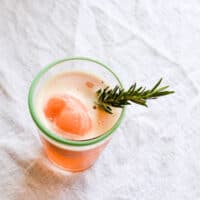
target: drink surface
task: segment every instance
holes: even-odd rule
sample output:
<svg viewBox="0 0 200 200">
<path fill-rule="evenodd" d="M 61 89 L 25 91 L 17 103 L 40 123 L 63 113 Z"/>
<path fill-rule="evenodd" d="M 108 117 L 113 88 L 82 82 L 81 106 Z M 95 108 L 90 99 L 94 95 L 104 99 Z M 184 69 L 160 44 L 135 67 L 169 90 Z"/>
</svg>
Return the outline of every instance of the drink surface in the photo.
<svg viewBox="0 0 200 200">
<path fill-rule="evenodd" d="M 104 133 L 113 127 L 119 117 L 121 110 L 119 109 L 113 109 L 113 114 L 109 114 L 104 111 L 100 109 L 95 105 L 96 91 L 100 88 L 106 87 L 106 83 L 98 77 L 88 73 L 82 72 L 77 72 L 64 72 L 54 76 L 46 81 L 39 91 L 36 100 L 36 111 L 39 118 L 44 125 L 53 132 L 67 139 L 76 140 L 84 140 L 94 138 Z"/>
</svg>

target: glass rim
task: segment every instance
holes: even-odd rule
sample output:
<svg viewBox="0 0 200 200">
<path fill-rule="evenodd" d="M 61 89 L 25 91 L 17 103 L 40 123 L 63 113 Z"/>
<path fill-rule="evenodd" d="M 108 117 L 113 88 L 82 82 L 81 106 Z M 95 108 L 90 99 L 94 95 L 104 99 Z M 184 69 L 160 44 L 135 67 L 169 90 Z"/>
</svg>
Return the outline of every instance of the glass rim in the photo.
<svg viewBox="0 0 200 200">
<path fill-rule="evenodd" d="M 28 95 L 28 103 L 29 111 L 33 120 L 38 128 L 49 138 L 59 143 L 67 145 L 76 146 L 86 146 L 90 145 L 95 144 L 102 141 L 112 134 L 119 126 L 124 116 L 125 108 L 122 108 L 122 110 L 118 119 L 115 123 L 110 129 L 98 136 L 97 137 L 84 140 L 73 140 L 67 139 L 55 134 L 54 132 L 46 128 L 41 122 L 38 118 L 34 107 L 33 97 L 35 89 L 39 81 L 46 72 L 55 66 L 61 63 L 68 61 L 72 61 L 76 60 L 81 61 L 85 61 L 92 62 L 99 65 L 109 71 L 117 80 L 122 88 L 123 88 L 121 81 L 119 79 L 115 73 L 106 65 L 94 59 L 86 57 L 69 57 L 71 58 L 66 58 L 59 60 L 53 62 L 47 65 L 41 70 L 40 70 L 31 83 L 31 84 Z"/>
</svg>

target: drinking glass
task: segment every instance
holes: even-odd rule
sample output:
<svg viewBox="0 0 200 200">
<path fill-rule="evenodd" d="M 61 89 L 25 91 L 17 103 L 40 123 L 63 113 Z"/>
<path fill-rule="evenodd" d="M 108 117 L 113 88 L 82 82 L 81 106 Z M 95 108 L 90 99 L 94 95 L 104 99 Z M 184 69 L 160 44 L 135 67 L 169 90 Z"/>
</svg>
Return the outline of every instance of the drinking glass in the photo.
<svg viewBox="0 0 200 200">
<path fill-rule="evenodd" d="M 37 95 L 40 89 L 47 80 L 56 75 L 63 72 L 80 71 L 89 73 L 98 76 L 100 79 L 105 81 L 108 85 L 112 87 L 116 85 L 122 86 L 121 82 L 114 72 L 106 65 L 96 60 L 90 58 L 78 57 L 74 57 L 72 58 L 68 58 L 56 61 L 43 68 L 36 76 L 32 82 L 29 92 L 28 99 L 29 110 L 33 120 L 38 128 L 40 137 L 45 151 L 48 158 L 52 163 L 65 170 L 73 172 L 82 171 L 90 167 L 97 159 L 103 150 L 110 140 L 113 134 L 120 124 L 122 120 L 124 113 L 124 109 L 121 109 L 119 117 L 113 126 L 108 130 L 97 137 L 84 140 L 72 140 L 64 138 L 52 130 L 48 129 L 41 121 L 36 111 L 36 101 Z"/>
</svg>

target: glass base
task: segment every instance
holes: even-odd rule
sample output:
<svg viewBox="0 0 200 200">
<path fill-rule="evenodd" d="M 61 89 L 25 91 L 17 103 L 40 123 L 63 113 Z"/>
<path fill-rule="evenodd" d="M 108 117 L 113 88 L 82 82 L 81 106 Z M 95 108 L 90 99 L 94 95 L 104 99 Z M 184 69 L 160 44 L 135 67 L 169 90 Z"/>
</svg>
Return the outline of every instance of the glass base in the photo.
<svg viewBox="0 0 200 200">
<path fill-rule="evenodd" d="M 50 163 L 54 165 L 54 166 L 60 170 L 62 170 L 62 171 L 71 173 L 82 172 L 90 168 L 94 165 L 94 163 L 91 165 L 85 168 L 75 169 L 73 167 L 73 169 L 62 167 L 64 166 L 61 166 L 55 162 L 47 156 L 48 159 Z"/>
<path fill-rule="evenodd" d="M 48 158 L 53 164 L 66 171 L 74 172 L 78 172 L 83 171 L 89 168 L 95 163 L 102 151 L 108 143 L 110 141 L 104 141 L 106 142 L 98 146 L 87 150 L 77 151 L 72 150 L 68 149 L 64 149 L 57 146 L 56 146 L 45 139 L 46 138 L 41 137 L 41 140 L 43 144 L 44 150 Z"/>
</svg>

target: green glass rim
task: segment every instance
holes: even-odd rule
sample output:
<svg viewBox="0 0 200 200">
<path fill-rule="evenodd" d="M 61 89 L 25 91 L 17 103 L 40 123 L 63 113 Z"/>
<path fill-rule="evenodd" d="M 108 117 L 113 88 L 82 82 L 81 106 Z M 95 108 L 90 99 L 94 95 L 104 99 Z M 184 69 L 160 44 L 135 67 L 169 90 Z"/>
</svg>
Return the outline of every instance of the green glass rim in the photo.
<svg viewBox="0 0 200 200">
<path fill-rule="evenodd" d="M 112 128 L 107 131 L 99 136 L 97 137 L 85 140 L 71 140 L 63 138 L 57 135 L 50 130 L 48 129 L 44 126 L 43 125 L 38 118 L 34 108 L 34 103 L 33 98 L 35 89 L 39 81 L 44 74 L 49 70 L 55 66 L 63 62 L 76 60 L 81 61 L 87 61 L 92 62 L 99 65 L 109 71 L 116 78 L 120 85 L 120 87 L 123 87 L 121 82 L 115 73 L 109 67 L 102 63 L 94 59 L 93 59 L 86 57 L 72 57 L 70 58 L 65 58 L 51 63 L 43 68 L 35 77 L 32 82 L 29 90 L 28 99 L 28 105 L 31 116 L 33 120 L 39 129 L 49 138 L 59 143 L 74 146 L 86 146 L 94 144 L 100 142 L 105 139 L 113 133 L 119 126 L 120 125 L 124 115 L 125 109 L 126 108 L 122 108 L 122 110 L 118 119 Z"/>
</svg>

